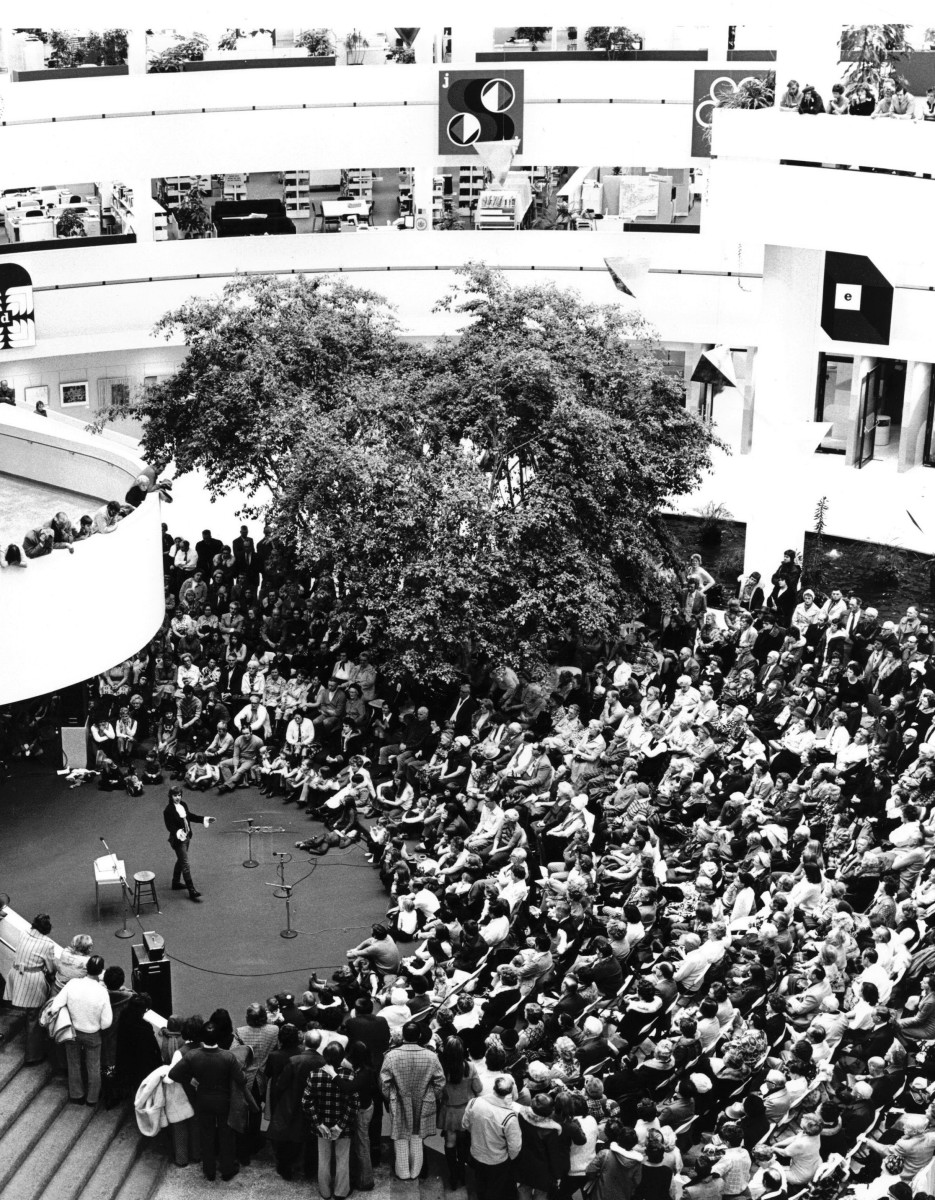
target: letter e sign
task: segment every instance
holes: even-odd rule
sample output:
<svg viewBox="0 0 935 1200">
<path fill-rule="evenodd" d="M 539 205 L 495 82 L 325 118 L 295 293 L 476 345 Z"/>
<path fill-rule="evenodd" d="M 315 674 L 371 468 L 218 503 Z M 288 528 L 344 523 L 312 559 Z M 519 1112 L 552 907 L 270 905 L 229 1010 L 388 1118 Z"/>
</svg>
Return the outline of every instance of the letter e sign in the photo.
<svg viewBox="0 0 935 1200">
<path fill-rule="evenodd" d="M 861 305 L 862 285 L 837 283 L 835 289 L 835 298 L 834 305 L 835 309 L 841 309 L 859 311 Z"/>
</svg>

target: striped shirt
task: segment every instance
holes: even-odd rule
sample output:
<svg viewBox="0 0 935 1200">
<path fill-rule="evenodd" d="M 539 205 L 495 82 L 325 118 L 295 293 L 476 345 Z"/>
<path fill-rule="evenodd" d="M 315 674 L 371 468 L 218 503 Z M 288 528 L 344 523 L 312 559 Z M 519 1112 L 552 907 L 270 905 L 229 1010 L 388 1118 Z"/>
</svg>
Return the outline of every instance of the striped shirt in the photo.
<svg viewBox="0 0 935 1200">
<path fill-rule="evenodd" d="M 22 1008 L 42 1007 L 49 995 L 49 983 L 46 975 L 55 972 L 55 944 L 46 936 L 31 928 L 24 936 L 15 954 L 9 984 L 9 998 L 12 1005 Z"/>
</svg>

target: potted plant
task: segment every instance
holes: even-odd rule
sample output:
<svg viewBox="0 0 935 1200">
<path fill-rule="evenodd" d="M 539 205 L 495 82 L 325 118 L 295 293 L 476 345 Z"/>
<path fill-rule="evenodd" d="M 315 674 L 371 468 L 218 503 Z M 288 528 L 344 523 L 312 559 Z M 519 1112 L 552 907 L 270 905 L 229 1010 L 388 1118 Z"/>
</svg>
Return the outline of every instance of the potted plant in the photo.
<svg viewBox="0 0 935 1200">
<path fill-rule="evenodd" d="M 699 540 L 702 544 L 709 545 L 720 544 L 723 535 L 722 522 L 732 519 L 732 514 L 723 503 L 707 502 L 696 510 L 701 519 L 701 525 L 699 533 Z"/>
<path fill-rule="evenodd" d="M 128 38 L 126 29 L 115 28 L 105 30 L 100 34 L 96 32 L 89 33 L 84 43 L 83 60 L 85 65 L 106 66 L 121 66 L 126 63 L 128 54 Z"/>
<path fill-rule="evenodd" d="M 175 219 L 180 233 L 184 239 L 191 240 L 203 239 L 209 235 L 213 227 L 210 213 L 203 201 L 200 191 L 196 188 L 192 188 L 190 192 L 174 212 Z"/>
<path fill-rule="evenodd" d="M 295 44 L 305 48 L 310 57 L 326 57 L 334 54 L 334 43 L 332 35 L 328 29 L 320 28 L 302 30 Z"/>
<path fill-rule="evenodd" d="M 844 73 L 844 82 L 850 88 L 860 85 L 868 86 L 878 93 L 883 82 L 894 75 L 894 63 L 902 59 L 911 48 L 907 39 L 908 26 L 900 24 L 862 26 L 854 25 L 844 26 L 840 41 L 840 59 L 848 63 Z"/>
<path fill-rule="evenodd" d="M 585 42 L 589 50 L 605 50 L 609 56 L 617 52 L 641 48 L 642 44 L 642 38 L 627 27 L 614 27 L 596 26 L 587 28 L 585 35 Z"/>
<path fill-rule="evenodd" d="M 195 33 L 190 39 L 179 38 L 179 41 L 151 59 L 147 67 L 149 73 L 166 73 L 182 71 L 183 63 L 203 61 L 204 53 L 208 46 L 208 40 L 203 34 Z"/>
<path fill-rule="evenodd" d="M 81 214 L 70 208 L 66 208 L 56 222 L 55 230 L 57 238 L 83 238 L 88 236 Z"/>
<path fill-rule="evenodd" d="M 360 65 L 364 62 L 365 50 L 369 47 L 369 42 L 355 29 L 346 35 L 344 44 L 347 56 L 347 65 Z"/>
<path fill-rule="evenodd" d="M 531 51 L 536 52 L 539 44 L 547 40 L 550 36 L 552 27 L 517 27 L 514 31 L 513 35 L 509 40 L 510 42 L 523 41 L 529 41 Z"/>
</svg>

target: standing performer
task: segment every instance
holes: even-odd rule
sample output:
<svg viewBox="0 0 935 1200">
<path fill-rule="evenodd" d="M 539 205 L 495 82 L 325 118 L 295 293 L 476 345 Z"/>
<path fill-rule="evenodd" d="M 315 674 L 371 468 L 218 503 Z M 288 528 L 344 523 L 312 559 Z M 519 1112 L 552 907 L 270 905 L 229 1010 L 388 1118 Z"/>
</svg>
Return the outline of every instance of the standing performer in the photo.
<svg viewBox="0 0 935 1200">
<path fill-rule="evenodd" d="M 190 848 L 193 831 L 192 823 L 201 823 L 207 828 L 217 819 L 211 816 L 203 816 L 191 812 L 182 797 L 182 789 L 176 786 L 169 789 L 169 799 L 163 814 L 166 827 L 169 833 L 169 843 L 176 856 L 176 863 L 173 871 L 172 890 L 180 890 L 184 887 L 188 889 L 190 899 L 197 902 L 201 900 L 201 893 L 196 889 L 192 879 L 189 861 Z"/>
</svg>

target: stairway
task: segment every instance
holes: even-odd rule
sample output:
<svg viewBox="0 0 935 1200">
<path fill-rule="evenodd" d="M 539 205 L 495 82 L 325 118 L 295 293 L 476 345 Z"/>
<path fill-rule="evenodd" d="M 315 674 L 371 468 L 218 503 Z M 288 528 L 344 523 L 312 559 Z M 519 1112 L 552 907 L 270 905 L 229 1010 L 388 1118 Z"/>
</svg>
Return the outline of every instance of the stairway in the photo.
<svg viewBox="0 0 935 1200">
<path fill-rule="evenodd" d="M 24 1066 L 25 1035 L 23 1015 L 0 1003 L 0 1200 L 207 1200 L 218 1195 L 218 1184 L 206 1181 L 198 1165 L 183 1170 L 174 1166 L 166 1131 L 152 1139 L 141 1136 L 129 1103 L 110 1110 L 69 1104 L 65 1075 L 56 1075 L 50 1064 Z M 306 1200 L 317 1191 L 300 1176 L 288 1183 L 276 1175 L 268 1147 L 252 1165 L 243 1169 L 233 1182 L 225 1185 L 225 1194 L 250 1200 Z M 375 1187 L 366 1200 L 467 1200 L 464 1192 L 450 1193 L 444 1188 L 442 1158 L 432 1143 L 427 1152 L 430 1175 L 425 1181 L 399 1181 L 385 1160 L 377 1169 Z"/>
<path fill-rule="evenodd" d="M 25 1037 L 23 1016 L 6 1006 L 0 1008 L 0 1146 L 0 1200 L 152 1200 L 163 1178 L 167 1161 L 162 1138 L 146 1139 L 139 1134 L 131 1107 L 125 1104 L 110 1110 L 69 1104 L 65 1077 L 54 1073 L 50 1064 L 24 1066 Z"/>
</svg>

